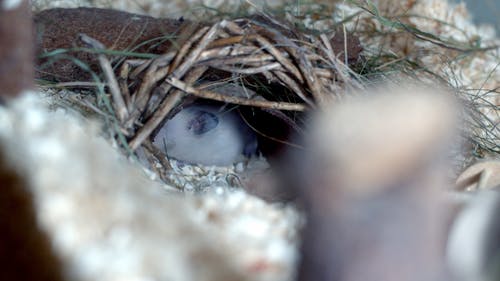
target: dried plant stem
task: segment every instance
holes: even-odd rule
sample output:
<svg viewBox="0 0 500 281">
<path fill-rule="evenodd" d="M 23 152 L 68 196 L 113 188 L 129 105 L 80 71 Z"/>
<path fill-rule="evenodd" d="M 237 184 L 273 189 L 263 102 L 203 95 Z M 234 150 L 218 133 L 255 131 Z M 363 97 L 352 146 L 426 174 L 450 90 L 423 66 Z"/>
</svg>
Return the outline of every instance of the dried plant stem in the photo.
<svg viewBox="0 0 500 281">
<path fill-rule="evenodd" d="M 172 79 L 167 79 L 167 82 L 187 93 L 203 98 L 225 102 L 235 104 L 251 106 L 256 106 L 256 107 L 272 109 L 294 111 L 303 111 L 307 110 L 307 106 L 301 104 L 282 102 L 275 102 L 263 100 L 255 100 L 237 97 L 233 96 L 229 96 L 218 93 L 212 91 L 200 90 L 187 85 L 183 82 L 174 78 L 170 78 Z"/>
<path fill-rule="evenodd" d="M 124 93 L 128 82 L 136 83 L 134 92 L 126 99 L 130 117 L 125 124 L 125 128 L 133 128 L 140 119 L 147 120 L 137 131 L 129 142 L 131 150 L 137 149 L 183 100 L 187 95 L 234 104 L 257 107 L 275 114 L 282 111 L 304 111 L 322 104 L 331 94 L 326 91 L 332 89 L 327 84 L 336 84 L 337 70 L 332 62 L 335 58 L 330 44 L 323 47 L 320 40 L 311 37 L 289 38 L 273 28 L 267 30 L 265 25 L 246 19 L 232 21 L 224 20 L 207 27 L 201 27 L 191 36 L 180 34 L 185 39 L 178 49 L 170 51 L 154 59 L 126 61 L 120 72 L 120 86 Z M 262 75 L 268 83 L 275 82 L 279 83 L 291 91 L 296 96 L 287 98 L 293 100 L 300 99 L 304 103 L 297 103 L 267 100 L 260 96 L 250 97 L 232 95 L 203 89 L 203 85 L 197 88 L 193 86 L 208 69 L 220 70 L 233 75 L 231 79 L 252 75 Z M 298 131 L 301 131 L 292 120 L 288 120 L 285 115 L 278 115 Z M 288 29 L 282 29 L 287 34 L 293 32 Z M 222 76 L 222 80 L 229 79 Z"/>
<path fill-rule="evenodd" d="M 146 149 L 152 153 L 154 157 L 158 160 L 165 170 L 171 170 L 172 168 L 169 161 L 168 160 L 166 155 L 159 149 L 150 142 L 152 141 L 145 140 L 143 144 Z M 166 180 L 164 179 L 162 178 L 162 180 Z"/>
<path fill-rule="evenodd" d="M 183 96 L 183 92 L 177 92 L 168 96 L 165 100 L 160 107 L 152 117 L 144 126 L 140 128 L 135 136 L 129 143 L 130 148 L 133 150 L 137 149 L 149 136 L 152 132 L 163 120 L 163 116 L 167 116 L 170 111 L 181 102 Z"/>
<path fill-rule="evenodd" d="M 100 53 L 98 55 L 98 60 L 106 78 L 111 95 L 113 99 L 113 106 L 117 116 L 118 121 L 121 123 L 128 117 L 128 111 L 126 106 L 113 70 L 111 64 L 104 54 Z M 80 34 L 80 39 L 85 43 L 96 49 L 102 50 L 104 49 L 104 45 L 95 39 L 88 36 L 84 34 Z"/>
<path fill-rule="evenodd" d="M 117 81 L 110 63 L 108 59 L 103 55 L 99 55 L 98 58 L 99 62 L 104 73 L 106 79 L 108 83 L 109 90 L 112 96 L 114 102 L 113 103 L 118 119 L 120 123 L 124 121 L 128 116 L 128 111 L 126 106 Z"/>
<path fill-rule="evenodd" d="M 153 131 L 168 115 L 172 109 L 179 105 L 183 98 L 185 94 L 181 91 L 174 91 L 169 95 L 168 95 L 145 125 L 138 131 L 136 135 L 129 144 L 130 148 L 133 150 L 137 149 L 142 143 Z M 190 72 L 186 80 L 193 82 L 200 78 L 207 69 L 204 67 L 200 67 Z"/>
</svg>

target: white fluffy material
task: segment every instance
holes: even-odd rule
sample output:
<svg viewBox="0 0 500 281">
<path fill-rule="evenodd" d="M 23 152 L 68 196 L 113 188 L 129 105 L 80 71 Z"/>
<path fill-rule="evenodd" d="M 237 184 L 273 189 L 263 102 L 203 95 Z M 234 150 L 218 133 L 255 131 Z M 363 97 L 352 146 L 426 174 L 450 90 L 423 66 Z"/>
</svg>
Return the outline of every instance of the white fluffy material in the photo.
<svg viewBox="0 0 500 281">
<path fill-rule="evenodd" d="M 62 259 L 69 280 L 259 280 L 287 280 L 293 272 L 297 239 L 295 232 L 299 219 L 293 209 L 270 205 L 241 191 L 236 192 L 226 191 L 221 195 L 209 192 L 201 196 L 183 196 L 167 190 L 160 183 L 152 181 L 140 167 L 131 164 L 102 138 L 98 136 L 98 126 L 61 110 L 50 112 L 35 94 L 27 94 L 5 107 L 0 107 L 0 146 L 10 162 L 28 179 L 35 201 L 39 222 L 51 238 L 56 252 Z"/>
</svg>

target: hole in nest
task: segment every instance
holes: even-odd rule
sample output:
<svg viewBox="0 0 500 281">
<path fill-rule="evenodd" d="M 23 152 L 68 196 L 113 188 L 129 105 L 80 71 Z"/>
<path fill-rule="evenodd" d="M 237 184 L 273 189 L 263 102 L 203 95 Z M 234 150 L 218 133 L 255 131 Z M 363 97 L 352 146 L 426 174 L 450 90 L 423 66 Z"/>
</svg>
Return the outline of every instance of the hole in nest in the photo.
<svg viewBox="0 0 500 281">
<path fill-rule="evenodd" d="M 289 116 L 279 111 L 268 111 L 255 107 L 238 105 L 209 100 L 200 98 L 193 101 L 186 102 L 180 106 L 174 114 L 154 131 L 151 138 L 154 145 L 171 157 L 191 163 L 210 165 L 229 165 L 245 159 L 239 156 L 250 156 L 260 153 L 267 159 L 278 157 L 285 151 L 290 142 L 290 138 L 294 130 L 283 118 L 293 119 L 297 116 Z"/>
</svg>

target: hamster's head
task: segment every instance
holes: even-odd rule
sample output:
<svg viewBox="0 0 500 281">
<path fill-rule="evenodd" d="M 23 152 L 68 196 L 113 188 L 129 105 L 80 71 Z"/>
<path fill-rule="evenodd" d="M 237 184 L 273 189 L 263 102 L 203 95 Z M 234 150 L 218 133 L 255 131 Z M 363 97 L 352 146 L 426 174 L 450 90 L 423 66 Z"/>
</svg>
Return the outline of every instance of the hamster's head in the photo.
<svg viewBox="0 0 500 281">
<path fill-rule="evenodd" d="M 154 138 L 153 143 L 156 146 L 169 156 L 188 163 L 197 164 L 222 166 L 229 165 L 244 159 L 244 155 L 248 155 L 255 154 L 257 148 L 256 144 L 257 140 L 255 135 L 235 111 L 223 111 L 220 106 L 203 104 L 195 104 L 185 108 L 175 115 L 172 119 L 167 121 Z"/>
</svg>

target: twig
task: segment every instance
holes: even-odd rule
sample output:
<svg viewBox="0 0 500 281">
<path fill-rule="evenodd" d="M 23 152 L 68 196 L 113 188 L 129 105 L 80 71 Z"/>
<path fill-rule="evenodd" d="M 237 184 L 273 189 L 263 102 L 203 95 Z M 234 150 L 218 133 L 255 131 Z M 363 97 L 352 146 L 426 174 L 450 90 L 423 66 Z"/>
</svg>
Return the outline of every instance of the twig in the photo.
<svg viewBox="0 0 500 281">
<path fill-rule="evenodd" d="M 193 44 L 203 36 L 206 35 L 207 31 L 210 28 L 206 27 L 203 27 L 197 32 L 187 41 L 186 42 L 177 53 L 175 58 L 171 65 L 172 69 L 176 69 L 179 64 L 180 64 L 182 60 L 186 55 Z"/>
<path fill-rule="evenodd" d="M 92 88 L 104 85 L 104 83 L 91 82 L 81 81 L 74 81 L 72 82 L 61 82 L 54 84 L 48 86 L 51 88 L 60 88 L 79 87 L 90 87 Z"/>
<path fill-rule="evenodd" d="M 170 78 L 165 81 L 178 88 L 185 92 L 193 95 L 199 97 L 214 100 L 235 104 L 251 106 L 281 110 L 294 111 L 303 111 L 307 110 L 307 106 L 302 104 L 298 104 L 283 102 L 275 102 L 263 100 L 258 100 L 242 98 L 233 96 L 229 96 L 218 93 L 211 91 L 199 90 L 188 85 L 178 79 L 174 78 Z"/>
<path fill-rule="evenodd" d="M 128 64 L 126 60 L 121 66 L 119 72 L 119 76 L 118 83 L 120 88 L 120 92 L 121 92 L 124 98 L 124 100 L 128 109 L 130 109 L 131 101 L 130 93 L 128 83 L 128 79 L 130 71 L 130 64 Z"/>
<path fill-rule="evenodd" d="M 282 83 L 289 87 L 298 96 L 305 102 L 309 105 L 314 108 L 315 106 L 314 102 L 312 100 L 307 97 L 299 85 L 291 78 L 285 73 L 281 71 L 274 71 L 273 73 L 280 79 Z"/>
<path fill-rule="evenodd" d="M 106 79 L 108 83 L 108 86 L 114 102 L 112 103 L 120 123 L 124 121 L 128 116 L 128 111 L 122 96 L 120 92 L 120 89 L 112 68 L 111 64 L 104 54 L 98 53 L 98 59 L 99 63 L 104 73 Z M 80 38 L 83 42 L 92 47 L 98 49 L 105 49 L 104 45 L 98 41 L 84 34 L 80 34 Z"/>
<path fill-rule="evenodd" d="M 158 160 L 165 170 L 172 170 L 172 168 L 169 161 L 167 160 L 167 156 L 159 149 L 155 146 L 148 140 L 145 140 L 143 144 L 146 149 L 152 153 L 154 157 Z"/>
<path fill-rule="evenodd" d="M 255 36 L 255 40 L 261 45 L 261 47 L 265 49 L 275 57 L 277 61 L 281 63 L 285 69 L 295 76 L 295 78 L 300 81 L 299 82 L 303 83 L 304 79 L 301 73 L 298 68 L 294 66 L 291 61 L 290 61 L 276 48 L 271 44 L 268 40 L 261 36 Z"/>
<path fill-rule="evenodd" d="M 227 55 L 224 56 L 211 58 L 210 60 L 205 61 L 201 61 L 200 64 L 209 65 L 233 65 L 237 64 L 239 65 L 254 64 L 258 64 L 262 65 L 266 63 L 275 61 L 275 58 L 271 55 L 260 53 L 261 54 L 256 54 L 243 56 Z"/>
<path fill-rule="evenodd" d="M 135 137 L 130 141 L 129 145 L 132 150 L 137 149 L 142 143 L 164 119 L 165 119 L 172 109 L 179 105 L 183 98 L 185 94 L 180 91 L 174 91 L 169 95 L 168 95 L 144 126 L 139 129 Z M 198 80 L 203 74 L 207 69 L 204 67 L 198 67 L 191 71 L 186 79 L 191 82 Z"/>
<path fill-rule="evenodd" d="M 224 58 L 228 56 L 234 56 L 253 55 L 259 51 L 259 48 L 252 46 L 248 46 L 240 45 L 236 46 L 231 45 L 222 47 L 206 50 L 201 53 L 198 60 L 202 61 L 215 58 Z"/>
<path fill-rule="evenodd" d="M 147 64 L 149 66 L 143 78 L 143 81 L 134 95 L 135 99 L 133 107 L 131 110 L 132 120 L 137 119 L 144 110 L 151 96 L 151 91 L 156 83 L 165 78 L 170 71 L 171 67 L 167 64 L 172 60 L 176 53 L 171 52 L 160 57 Z M 163 67 L 162 66 L 159 70 L 160 65 L 167 65 Z"/>
<path fill-rule="evenodd" d="M 251 68 L 233 67 L 222 65 L 217 64 L 209 65 L 214 68 L 234 73 L 249 74 L 258 74 L 262 72 L 276 70 L 282 68 L 282 64 L 275 62 L 277 63 L 269 63 L 269 64 L 258 67 Z"/>
</svg>

